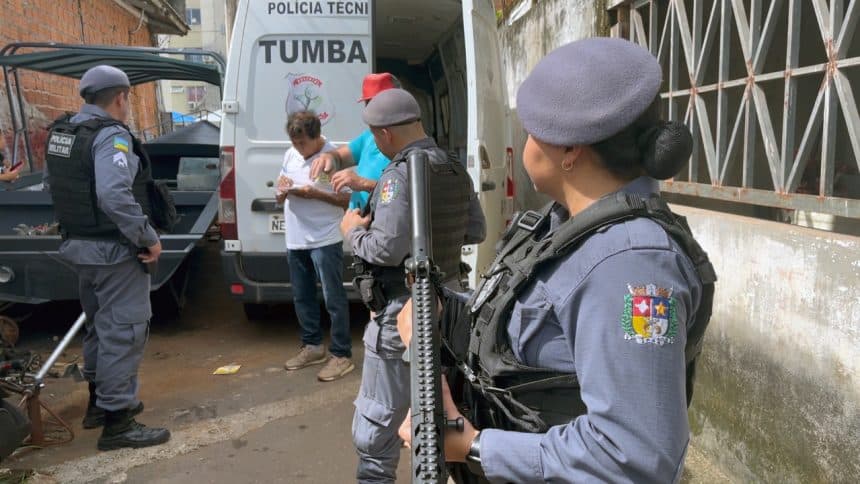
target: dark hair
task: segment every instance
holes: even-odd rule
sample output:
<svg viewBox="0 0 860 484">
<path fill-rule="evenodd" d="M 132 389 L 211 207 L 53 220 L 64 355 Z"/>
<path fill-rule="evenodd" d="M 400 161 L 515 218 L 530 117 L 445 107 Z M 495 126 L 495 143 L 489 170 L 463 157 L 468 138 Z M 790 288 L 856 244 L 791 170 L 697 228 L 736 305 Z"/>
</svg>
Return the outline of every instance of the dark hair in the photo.
<svg viewBox="0 0 860 484">
<path fill-rule="evenodd" d="M 106 107 L 114 100 L 117 95 L 123 92 L 129 92 L 130 88 L 122 86 L 106 88 L 92 93 L 85 93 L 84 97 L 86 104 L 96 105 L 100 107 Z"/>
<path fill-rule="evenodd" d="M 299 111 L 289 115 L 286 127 L 287 134 L 292 138 L 306 136 L 311 139 L 318 139 L 321 133 L 321 124 L 317 115 L 311 111 Z"/>
<path fill-rule="evenodd" d="M 645 174 L 657 179 L 666 179 L 675 176 L 687 162 L 692 152 L 692 138 L 688 128 L 684 124 L 676 122 L 666 122 L 659 118 L 659 94 L 650 106 L 638 119 L 618 133 L 607 139 L 591 145 L 601 158 L 604 166 L 614 174 L 625 179 L 632 179 Z"/>
</svg>

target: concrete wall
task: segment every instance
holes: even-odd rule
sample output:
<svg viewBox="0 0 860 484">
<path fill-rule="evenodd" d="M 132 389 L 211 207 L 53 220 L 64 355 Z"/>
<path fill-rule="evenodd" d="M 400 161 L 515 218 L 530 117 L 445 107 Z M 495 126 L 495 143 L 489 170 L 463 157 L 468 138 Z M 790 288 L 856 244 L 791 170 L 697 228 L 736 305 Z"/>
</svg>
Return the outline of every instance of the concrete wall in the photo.
<svg viewBox="0 0 860 484">
<path fill-rule="evenodd" d="M 15 42 L 53 42 L 87 44 L 153 46 L 153 38 L 146 23 L 139 25 L 139 18 L 135 17 L 111 0 L 89 0 L 81 2 L 74 0 L 0 0 L 0 46 Z M 29 124 L 31 144 L 34 150 L 36 167 L 41 167 L 44 158 L 45 128 L 50 122 L 65 111 L 78 111 L 82 102 L 77 92 L 78 81 L 54 75 L 36 73 L 32 71 L 20 71 L 25 106 L 24 111 Z M 155 82 L 133 88 L 131 126 L 138 131 L 158 126 L 158 111 Z M 11 155 L 12 129 L 9 107 L 4 85 L 0 81 L 0 136 L 5 136 Z"/>
<path fill-rule="evenodd" d="M 860 439 L 860 255 L 860 238 L 676 205 L 677 210 L 688 217 L 692 230 L 710 255 L 719 276 L 714 312 L 699 370 L 691 416 L 694 443 L 727 472 L 742 481 L 789 482 L 850 482 L 860 476 L 860 460 L 856 447 Z"/>
</svg>

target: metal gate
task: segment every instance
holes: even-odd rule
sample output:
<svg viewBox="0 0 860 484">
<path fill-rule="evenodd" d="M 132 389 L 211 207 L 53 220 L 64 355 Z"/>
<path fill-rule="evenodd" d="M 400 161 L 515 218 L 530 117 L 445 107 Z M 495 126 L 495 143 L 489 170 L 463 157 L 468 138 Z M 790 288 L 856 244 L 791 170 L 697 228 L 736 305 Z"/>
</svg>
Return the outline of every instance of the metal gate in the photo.
<svg viewBox="0 0 860 484">
<path fill-rule="evenodd" d="M 663 184 L 664 191 L 743 203 L 824 213 L 860 219 L 860 116 L 853 91 L 860 81 L 860 43 L 853 40 L 860 13 L 860 0 L 609 0 L 614 22 L 611 34 L 629 39 L 649 49 L 664 67 L 664 112 L 669 119 L 685 121 L 694 135 L 695 148 L 687 169 L 672 181 Z"/>
</svg>

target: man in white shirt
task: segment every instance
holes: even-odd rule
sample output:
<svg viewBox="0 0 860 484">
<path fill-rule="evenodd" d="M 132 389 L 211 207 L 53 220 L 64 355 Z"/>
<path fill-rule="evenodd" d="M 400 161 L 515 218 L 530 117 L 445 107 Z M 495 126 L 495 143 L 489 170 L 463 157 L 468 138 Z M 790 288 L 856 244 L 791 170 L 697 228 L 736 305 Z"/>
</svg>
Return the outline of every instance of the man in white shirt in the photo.
<svg viewBox="0 0 860 484">
<path fill-rule="evenodd" d="M 335 381 L 355 369 L 351 355 L 350 321 L 347 296 L 343 284 L 343 262 L 342 237 L 339 226 L 351 194 L 348 190 L 336 193 L 327 179 L 311 180 L 310 175 L 311 164 L 320 154 L 335 149 L 321 134 L 321 123 L 314 112 L 304 111 L 289 115 L 286 128 L 293 146 L 286 152 L 277 187 L 277 200 L 284 205 L 286 245 L 296 313 L 302 330 L 302 347 L 299 353 L 285 363 L 286 370 L 296 370 L 312 365 L 326 363 L 318 374 L 319 381 Z M 321 283 L 325 305 L 331 319 L 331 358 L 327 354 L 324 345 L 316 287 L 317 279 Z"/>
</svg>

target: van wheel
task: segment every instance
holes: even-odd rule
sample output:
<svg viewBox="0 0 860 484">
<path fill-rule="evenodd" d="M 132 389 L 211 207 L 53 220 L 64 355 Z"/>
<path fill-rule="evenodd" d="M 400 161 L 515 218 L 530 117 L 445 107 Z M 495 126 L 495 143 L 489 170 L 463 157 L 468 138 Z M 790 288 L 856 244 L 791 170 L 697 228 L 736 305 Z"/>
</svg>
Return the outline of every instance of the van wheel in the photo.
<svg viewBox="0 0 860 484">
<path fill-rule="evenodd" d="M 268 305 L 264 304 L 252 303 L 245 303 L 243 307 L 246 317 L 249 321 L 252 320 L 257 320 L 266 319 L 269 314 L 269 309 Z"/>
</svg>

